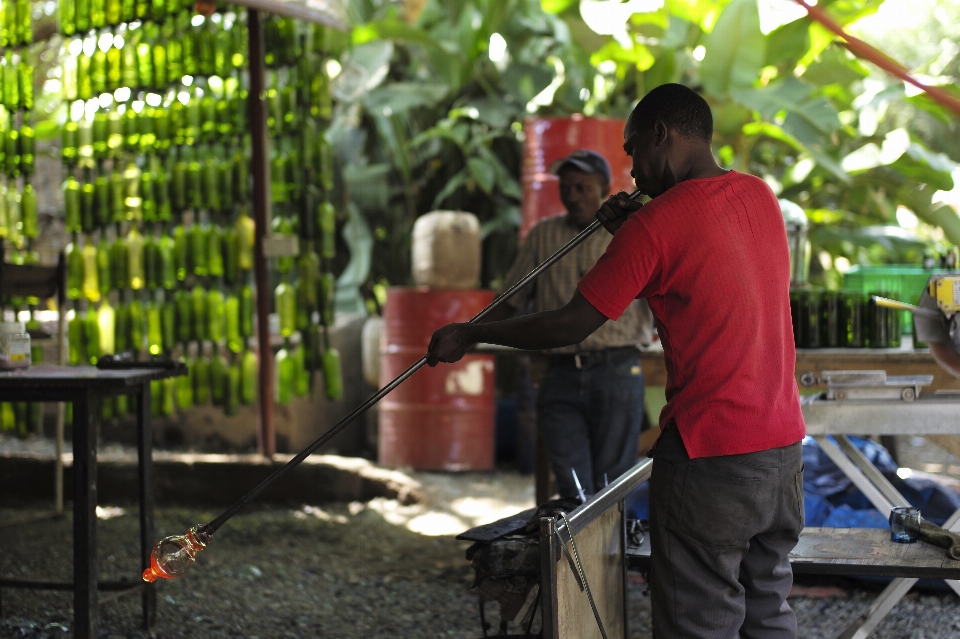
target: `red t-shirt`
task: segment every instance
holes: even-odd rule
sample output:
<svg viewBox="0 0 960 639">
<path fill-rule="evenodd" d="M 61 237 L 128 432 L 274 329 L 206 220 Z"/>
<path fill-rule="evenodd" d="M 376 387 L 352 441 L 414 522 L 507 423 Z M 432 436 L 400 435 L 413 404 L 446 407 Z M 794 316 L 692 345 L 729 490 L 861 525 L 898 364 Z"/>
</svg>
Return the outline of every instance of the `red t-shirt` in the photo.
<svg viewBox="0 0 960 639">
<path fill-rule="evenodd" d="M 611 320 L 616 320 L 634 298 L 647 298 L 663 345 L 668 376 L 666 390 L 667 404 L 660 416 L 660 424 L 675 420 L 690 458 L 748 453 L 789 445 L 802 439 L 805 431 L 794 374 L 795 354 L 789 298 L 790 265 L 785 227 L 776 197 L 760 178 L 732 171 L 721 176 L 687 180 L 677 184 L 625 220 L 598 263 L 582 279 L 577 288 L 590 303 Z"/>
</svg>

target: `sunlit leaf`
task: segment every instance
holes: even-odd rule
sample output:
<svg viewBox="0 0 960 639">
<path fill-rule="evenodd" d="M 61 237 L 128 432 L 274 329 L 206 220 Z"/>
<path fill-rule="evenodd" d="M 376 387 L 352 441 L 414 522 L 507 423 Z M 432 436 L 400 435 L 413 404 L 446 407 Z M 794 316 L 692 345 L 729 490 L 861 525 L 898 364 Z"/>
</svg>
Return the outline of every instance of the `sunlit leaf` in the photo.
<svg viewBox="0 0 960 639">
<path fill-rule="evenodd" d="M 766 38 L 760 30 L 759 17 L 756 0 L 733 0 L 723 11 L 718 20 L 715 27 L 705 40 L 706 54 L 701 66 L 701 77 L 705 90 L 716 96 L 722 96 L 731 88 L 752 86 L 757 79 L 766 59 Z"/>
<path fill-rule="evenodd" d="M 768 35 L 768 42 L 765 65 L 777 66 L 784 62 L 791 61 L 795 64 L 808 49 L 810 40 L 809 29 L 809 22 L 805 19 L 799 19 L 782 26 L 776 29 Z"/>
<path fill-rule="evenodd" d="M 577 3 L 577 0 L 540 0 L 540 4 L 544 11 L 554 14 L 558 14 L 563 12 L 570 8 Z"/>
<path fill-rule="evenodd" d="M 808 219 L 815 224 L 836 224 L 842 221 L 852 219 L 856 216 L 848 212 L 834 209 L 807 209 L 805 212 Z"/>
<path fill-rule="evenodd" d="M 670 14 L 698 25 L 707 32 L 711 31 L 718 21 L 717 17 L 727 4 L 727 0 L 666 0 L 666 8 Z"/>
<path fill-rule="evenodd" d="M 389 84 L 376 88 L 365 97 L 363 103 L 366 108 L 373 111 L 382 112 L 387 109 L 394 113 L 398 113 L 416 107 L 431 105 L 442 99 L 447 94 L 448 86 L 440 84 L 418 83 L 409 82 L 405 83 L 399 82 Z"/>
</svg>

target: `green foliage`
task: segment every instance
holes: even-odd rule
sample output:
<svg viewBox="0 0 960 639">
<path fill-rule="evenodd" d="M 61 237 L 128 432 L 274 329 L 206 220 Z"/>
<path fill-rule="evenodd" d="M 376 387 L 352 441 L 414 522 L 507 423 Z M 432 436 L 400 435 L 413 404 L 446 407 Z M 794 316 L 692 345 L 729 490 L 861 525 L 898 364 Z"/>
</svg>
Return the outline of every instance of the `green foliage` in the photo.
<svg viewBox="0 0 960 639">
<path fill-rule="evenodd" d="M 801 204 L 810 219 L 815 252 L 861 264 L 914 259 L 932 242 L 960 243 L 960 219 L 951 207 L 936 202 L 936 191 L 950 191 L 960 155 L 957 116 L 923 95 L 907 95 L 902 84 L 852 56 L 829 31 L 803 17 L 763 34 L 757 0 L 667 0 L 661 9 L 627 16 L 621 34 L 599 35 L 583 20 L 578 0 L 428 0 L 419 16 L 400 16 L 389 0 L 367 0 L 351 14 L 362 17 L 353 28 L 342 75 L 333 81 L 339 101 L 331 133 L 347 179 L 346 195 L 374 231 L 371 281 L 406 284 L 409 270 L 409 231 L 416 216 L 436 208 L 463 209 L 479 215 L 485 235 L 484 282 L 494 284 L 512 257 L 519 218 L 522 123 L 526 114 L 625 116 L 647 91 L 665 82 L 681 82 L 703 93 L 714 110 L 716 155 L 723 165 L 762 176 L 778 195 Z M 855 26 L 856 21 L 877 11 L 883 0 L 821 0 L 820 4 L 841 24 Z M 956 93 L 960 67 L 955 49 L 952 58 L 930 71 L 927 59 L 906 62 L 939 77 L 946 90 Z M 960 2 L 947 0 L 949 15 L 924 28 L 947 39 L 960 37 Z M 918 229 L 907 231 L 898 225 L 897 211 L 902 205 L 922 220 Z M 890 54 L 909 57 L 909 37 Z M 491 60 L 493 42 L 506 43 L 502 56 Z M 835 283 L 838 274 L 823 273 L 822 282 Z M 620 10 L 620 2 L 607 2 L 609 10 Z"/>
</svg>

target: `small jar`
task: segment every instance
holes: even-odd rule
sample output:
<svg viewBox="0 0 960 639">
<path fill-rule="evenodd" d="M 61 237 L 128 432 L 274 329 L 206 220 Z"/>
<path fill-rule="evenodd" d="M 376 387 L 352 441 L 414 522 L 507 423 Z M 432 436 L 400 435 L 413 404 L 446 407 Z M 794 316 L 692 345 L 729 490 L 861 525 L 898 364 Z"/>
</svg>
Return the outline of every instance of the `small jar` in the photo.
<svg viewBox="0 0 960 639">
<path fill-rule="evenodd" d="M 31 364 L 31 347 L 30 336 L 26 331 L 24 322 L 0 322 L 0 369 L 28 368 Z"/>
</svg>

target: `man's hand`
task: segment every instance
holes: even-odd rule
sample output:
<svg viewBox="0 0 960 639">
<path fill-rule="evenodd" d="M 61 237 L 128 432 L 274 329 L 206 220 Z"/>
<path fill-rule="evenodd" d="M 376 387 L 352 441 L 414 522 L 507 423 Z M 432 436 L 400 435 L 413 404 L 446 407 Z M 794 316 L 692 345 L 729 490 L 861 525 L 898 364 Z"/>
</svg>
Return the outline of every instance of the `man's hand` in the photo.
<svg viewBox="0 0 960 639">
<path fill-rule="evenodd" d="M 634 212 L 641 208 L 642 204 L 630 199 L 628 193 L 622 191 L 607 199 L 597 212 L 597 218 L 608 232 L 612 235 L 619 229 L 625 219 Z"/>
<path fill-rule="evenodd" d="M 433 368 L 439 362 L 453 363 L 460 360 L 469 348 L 477 342 L 472 337 L 474 325 L 467 323 L 449 324 L 437 330 L 433 335 L 427 351 L 427 364 Z"/>
</svg>

